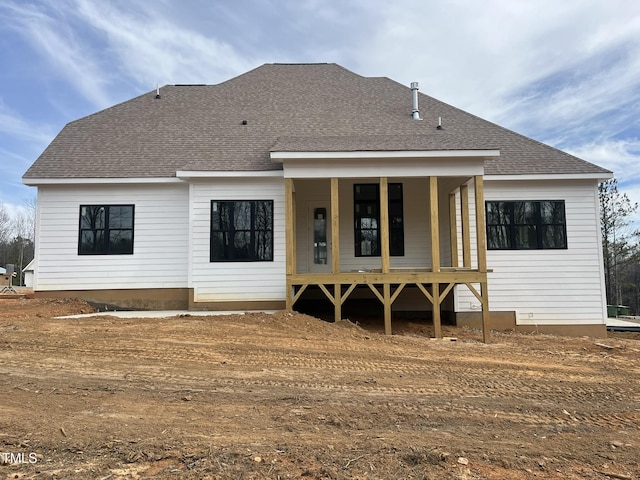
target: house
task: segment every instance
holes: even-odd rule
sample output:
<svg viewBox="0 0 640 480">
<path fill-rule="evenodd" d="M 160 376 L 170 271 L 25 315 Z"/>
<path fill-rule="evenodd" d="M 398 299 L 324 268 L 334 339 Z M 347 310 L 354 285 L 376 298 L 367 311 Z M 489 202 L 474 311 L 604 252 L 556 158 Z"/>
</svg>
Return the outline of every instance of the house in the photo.
<svg viewBox="0 0 640 480">
<path fill-rule="evenodd" d="M 134 308 L 203 309 L 293 309 L 306 298 L 324 298 L 337 320 L 351 301 L 382 305 L 386 333 L 392 333 L 392 314 L 419 310 L 432 319 L 438 337 L 443 314 L 461 324 L 482 325 L 486 335 L 490 327 L 597 336 L 605 335 L 606 308 L 599 226 L 597 183 L 612 176 L 607 170 L 462 111 L 387 78 L 365 78 L 335 64 L 267 64 L 218 85 L 169 85 L 68 124 L 22 177 L 25 184 L 38 187 L 34 289 L 36 296 L 72 296 Z"/>
<path fill-rule="evenodd" d="M 24 276 L 24 283 L 25 287 L 29 288 L 33 288 L 34 266 L 34 260 L 31 260 L 23 269 L 22 271 Z"/>
</svg>

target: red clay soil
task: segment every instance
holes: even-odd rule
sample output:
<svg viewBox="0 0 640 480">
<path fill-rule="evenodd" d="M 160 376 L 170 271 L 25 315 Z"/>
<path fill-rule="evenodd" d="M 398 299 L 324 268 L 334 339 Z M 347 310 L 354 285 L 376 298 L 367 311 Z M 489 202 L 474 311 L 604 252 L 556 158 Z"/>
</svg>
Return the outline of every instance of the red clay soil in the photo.
<svg viewBox="0 0 640 480">
<path fill-rule="evenodd" d="M 637 335 L 621 334 L 605 339 L 493 333 L 491 345 L 480 343 L 480 331 L 445 326 L 444 334 L 457 340 L 430 340 L 430 326 L 417 321 L 398 325 L 400 334 L 388 337 L 347 322 L 329 323 L 305 315 L 288 313 L 177 317 L 166 319 L 121 319 L 105 316 L 77 319 L 54 319 L 60 315 L 91 312 L 92 308 L 80 300 L 0 299 L 0 478 L 129 479 L 146 478 L 241 479 L 640 479 L 640 344 Z"/>
</svg>

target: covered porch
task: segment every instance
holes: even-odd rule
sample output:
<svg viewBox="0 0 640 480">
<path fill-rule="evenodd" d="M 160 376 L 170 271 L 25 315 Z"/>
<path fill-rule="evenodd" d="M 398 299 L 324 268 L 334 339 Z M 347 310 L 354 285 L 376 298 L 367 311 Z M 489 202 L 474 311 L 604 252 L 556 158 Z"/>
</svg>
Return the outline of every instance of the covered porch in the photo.
<svg viewBox="0 0 640 480">
<path fill-rule="evenodd" d="M 397 161 L 383 161 L 379 158 L 355 163 L 334 163 L 327 153 L 320 154 L 310 163 L 308 153 L 283 153 L 285 192 L 286 269 L 286 308 L 291 310 L 309 289 L 319 290 L 332 303 L 334 321 L 342 319 L 343 304 L 358 290 L 368 290 L 382 304 L 385 334 L 392 334 L 392 307 L 407 290 L 418 292 L 431 308 L 435 338 L 442 338 L 442 304 L 457 285 L 465 285 L 481 303 L 483 340 L 489 342 L 489 305 L 488 301 L 483 178 L 483 159 L 494 152 L 465 152 L 449 162 L 434 156 L 407 158 Z M 374 169 L 383 175 L 371 176 Z"/>
</svg>

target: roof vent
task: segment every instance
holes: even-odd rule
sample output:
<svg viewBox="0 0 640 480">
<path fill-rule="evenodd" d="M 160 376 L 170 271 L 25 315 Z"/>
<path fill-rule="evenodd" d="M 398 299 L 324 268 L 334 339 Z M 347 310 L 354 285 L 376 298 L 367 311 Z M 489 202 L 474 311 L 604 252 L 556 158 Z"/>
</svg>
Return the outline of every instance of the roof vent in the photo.
<svg viewBox="0 0 640 480">
<path fill-rule="evenodd" d="M 413 103 L 412 118 L 415 120 L 421 120 L 421 119 L 418 106 L 418 93 L 419 87 L 418 82 L 412 82 L 411 84 L 412 96 Z"/>
<path fill-rule="evenodd" d="M 158 84 L 156 91 L 156 95 L 155 98 L 158 99 L 160 99 L 161 98 L 160 93 L 160 89 Z"/>
</svg>

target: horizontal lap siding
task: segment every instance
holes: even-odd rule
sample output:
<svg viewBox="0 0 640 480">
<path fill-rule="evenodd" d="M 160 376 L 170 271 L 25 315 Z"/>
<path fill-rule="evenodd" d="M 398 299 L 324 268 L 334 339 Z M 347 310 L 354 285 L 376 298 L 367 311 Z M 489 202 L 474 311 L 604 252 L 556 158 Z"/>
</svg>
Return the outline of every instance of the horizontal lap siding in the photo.
<svg viewBox="0 0 640 480">
<path fill-rule="evenodd" d="M 403 178 L 388 178 L 389 183 L 403 183 L 404 242 L 405 252 L 404 256 L 391 256 L 391 268 L 409 267 L 414 268 L 424 268 L 431 265 L 430 251 L 428 179 L 424 178 L 411 179 Z M 363 179 L 339 179 L 340 250 L 340 267 L 343 272 L 362 269 L 381 269 L 381 257 L 355 257 L 354 223 L 354 184 L 378 183 L 379 179 L 365 178 Z M 326 203 L 329 208 L 326 215 L 330 216 L 330 182 L 324 178 L 316 180 L 296 180 L 297 226 L 297 268 L 301 273 L 309 270 L 311 243 L 313 241 L 311 212 L 308 211 L 308 206 L 321 202 Z M 448 212 L 444 221 L 448 221 Z M 329 265 L 327 271 L 331 271 Z"/>
<path fill-rule="evenodd" d="M 282 178 L 224 178 L 219 180 L 196 182 L 191 185 L 192 217 L 192 246 L 190 287 L 194 288 L 195 302 L 284 300 L 286 291 L 285 262 L 285 238 L 284 183 Z M 274 200 L 274 259 L 270 262 L 210 262 L 210 212 L 212 200 Z"/>
<path fill-rule="evenodd" d="M 39 187 L 38 200 L 38 230 L 36 290 L 79 290 L 102 289 L 167 288 L 185 288 L 187 284 L 188 246 L 188 185 L 160 185 L 92 186 L 88 187 L 56 186 Z M 134 255 L 78 255 L 79 217 L 80 205 L 135 204 L 134 229 Z"/>
<path fill-rule="evenodd" d="M 568 250 L 538 250 L 488 251 L 488 267 L 494 271 L 488 274 L 490 305 L 491 310 L 500 311 L 517 310 L 519 324 L 543 324 L 602 323 L 606 315 L 603 303 L 602 263 L 599 238 L 600 232 L 597 211 L 597 190 L 595 182 L 589 181 L 562 182 L 558 181 L 538 182 L 487 182 L 485 186 L 485 200 L 564 200 L 566 213 Z M 478 310 L 478 302 L 465 287 L 458 287 L 457 305 L 460 312 Z"/>
<path fill-rule="evenodd" d="M 409 267 L 414 268 L 424 268 L 430 265 L 430 250 L 431 246 L 429 230 L 429 200 L 428 179 L 424 178 L 411 179 L 405 178 L 389 178 L 388 183 L 403 183 L 404 246 L 404 256 L 390 256 L 391 268 Z M 341 271 L 357 270 L 362 268 L 377 269 L 381 268 L 381 257 L 355 257 L 354 216 L 354 194 L 353 185 L 357 183 L 378 183 L 378 179 L 348 180 L 340 180 L 340 229 Z"/>
</svg>

